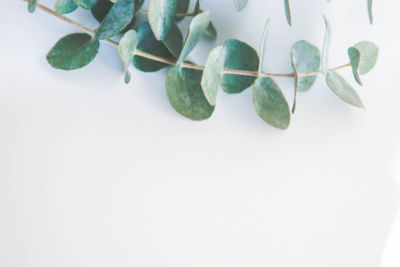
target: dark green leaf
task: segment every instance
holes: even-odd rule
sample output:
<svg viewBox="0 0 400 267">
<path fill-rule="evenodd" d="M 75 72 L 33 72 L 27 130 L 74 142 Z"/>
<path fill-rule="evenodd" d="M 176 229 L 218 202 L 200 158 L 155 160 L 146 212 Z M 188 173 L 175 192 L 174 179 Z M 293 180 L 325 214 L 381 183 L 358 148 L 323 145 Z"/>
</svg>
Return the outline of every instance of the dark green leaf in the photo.
<svg viewBox="0 0 400 267">
<path fill-rule="evenodd" d="M 162 41 L 157 41 L 152 31 L 148 22 L 144 22 L 139 28 L 138 33 L 139 43 L 138 41 L 137 49 L 144 52 L 150 53 L 157 56 L 173 60 L 175 59 L 174 57 L 166 47 Z M 152 72 L 157 71 L 163 67 L 167 66 L 167 64 L 159 62 L 136 55 L 135 54 L 133 61 L 135 67 L 140 70 L 146 72 Z"/>
<path fill-rule="evenodd" d="M 176 13 L 180 13 L 183 14 L 188 12 L 189 4 L 190 4 L 190 0 L 178 0 L 176 11 Z M 178 17 L 177 16 L 176 21 L 180 21 L 184 19 L 183 15 L 182 17 Z"/>
<path fill-rule="evenodd" d="M 229 39 L 224 44 L 225 53 L 224 68 L 234 70 L 253 71 L 257 71 L 259 67 L 259 58 L 257 52 L 251 47 L 245 43 L 234 39 Z M 239 93 L 251 86 L 254 82 L 256 78 L 252 77 L 230 74 L 224 74 L 221 83 L 222 89 L 226 92 L 231 94 L 235 93 Z"/>
<path fill-rule="evenodd" d="M 74 33 L 66 36 L 59 40 L 56 44 L 47 55 L 47 61 L 55 68 L 65 70 L 72 70 L 81 68 L 85 66 L 91 62 L 96 56 L 98 52 L 99 46 L 99 41 L 92 38 L 89 34 L 83 33 Z"/>
<path fill-rule="evenodd" d="M 171 28 L 166 38 L 162 41 L 164 44 L 175 57 L 178 58 L 182 50 L 183 44 L 183 37 L 181 32 L 179 28 L 176 23 L 173 23 Z"/>
</svg>

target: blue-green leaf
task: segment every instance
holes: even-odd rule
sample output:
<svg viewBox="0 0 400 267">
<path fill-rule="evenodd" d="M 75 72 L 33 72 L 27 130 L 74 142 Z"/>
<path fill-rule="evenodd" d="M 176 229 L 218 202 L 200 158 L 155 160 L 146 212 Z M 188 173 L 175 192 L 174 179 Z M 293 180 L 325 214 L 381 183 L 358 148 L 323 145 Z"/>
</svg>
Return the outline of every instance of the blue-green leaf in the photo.
<svg viewBox="0 0 400 267">
<path fill-rule="evenodd" d="M 224 45 L 225 52 L 224 67 L 226 69 L 246 71 L 257 71 L 259 67 L 259 58 L 257 52 L 251 47 L 245 43 L 234 39 L 230 39 L 225 42 Z M 233 74 L 228 74 L 224 73 L 221 84 L 222 89 L 227 93 L 231 94 L 235 93 L 239 93 L 251 86 L 254 82 L 256 78 L 254 77 L 245 76 Z"/>
<path fill-rule="evenodd" d="M 103 40 L 112 37 L 117 34 L 121 31 L 129 24 L 132 19 L 134 15 L 135 5 L 135 0 L 118 0 L 111 8 L 101 23 L 95 34 L 95 39 Z"/>
<path fill-rule="evenodd" d="M 224 68 L 224 46 L 218 46 L 211 51 L 207 59 L 204 69 L 201 83 L 204 94 L 210 105 L 215 106 L 218 89 L 222 76 Z"/>
<path fill-rule="evenodd" d="M 182 51 L 178 59 L 177 64 L 181 64 L 185 59 L 188 55 L 198 43 L 200 39 L 207 29 L 210 23 L 210 16 L 211 16 L 209 11 L 205 11 L 205 12 L 199 14 L 194 17 L 191 22 L 189 27 L 189 31 L 185 41 L 184 44 Z"/>
<path fill-rule="evenodd" d="M 329 70 L 329 61 L 328 63 L 329 56 L 329 52 L 331 40 L 331 27 L 329 22 L 327 18 L 324 15 L 324 20 L 326 28 L 326 31 L 323 45 L 322 56 L 322 62 L 321 64 L 322 68 L 322 72 L 325 77 L 328 74 Z"/>
<path fill-rule="evenodd" d="M 326 80 L 327 84 L 332 91 L 340 98 L 347 103 L 356 107 L 360 108 L 364 108 L 363 104 L 360 98 L 357 93 L 347 82 L 344 78 L 337 73 L 335 72 L 329 72 L 326 77 Z"/>
<path fill-rule="evenodd" d="M 201 88 L 201 83 L 202 71 L 190 69 L 180 68 L 179 66 L 175 66 L 171 67 L 167 75 L 166 84 L 167 95 L 170 103 L 175 110 L 182 115 L 193 120 L 199 121 L 207 119 L 214 113 L 214 107 L 209 104 Z"/>
<path fill-rule="evenodd" d="M 256 111 L 259 116 L 266 122 L 272 126 L 281 129 L 287 129 L 290 123 L 290 111 L 289 106 L 285 98 L 277 84 L 269 77 L 261 77 L 256 80 L 253 87 L 253 104 Z"/>
<path fill-rule="evenodd" d="M 74 0 L 57 0 L 55 4 L 55 11 L 60 14 L 65 14 L 70 13 L 77 9 L 79 7 L 72 1 Z"/>
<path fill-rule="evenodd" d="M 247 5 L 248 4 L 248 0 L 234 0 L 234 3 L 236 8 L 239 12 L 243 10 Z"/>
<path fill-rule="evenodd" d="M 90 9 L 95 4 L 97 0 L 73 0 L 75 3 L 76 4 L 80 7 L 86 9 Z"/>
<path fill-rule="evenodd" d="M 89 34 L 83 33 L 74 33 L 66 36 L 59 40 L 56 44 L 47 55 L 47 61 L 55 68 L 65 70 L 72 70 L 81 68 L 85 66 L 91 62 L 96 56 L 98 52 L 99 46 L 99 41 L 92 38 Z"/>
<path fill-rule="evenodd" d="M 361 55 L 360 51 L 357 48 L 351 47 L 348 50 L 348 54 L 352 68 L 353 74 L 355 79 L 358 84 L 362 85 L 362 83 L 360 77 L 359 70 L 361 59 Z"/>
<path fill-rule="evenodd" d="M 135 50 L 138 43 L 138 37 L 137 33 L 133 30 L 128 30 L 121 39 L 119 43 L 118 50 L 120 57 L 124 65 L 125 69 L 125 83 L 129 83 L 131 75 L 130 76 L 129 69 L 129 64 L 131 61 L 134 55 Z"/>
<path fill-rule="evenodd" d="M 378 57 L 379 53 L 379 49 L 374 43 L 367 41 L 362 41 L 353 46 L 357 49 L 358 49 L 361 55 L 361 60 L 360 64 L 359 71 L 361 75 L 365 75 L 366 74 L 372 70 L 376 64 Z"/>
<path fill-rule="evenodd" d="M 149 22 L 154 33 L 154 34 L 158 40 L 162 40 L 166 38 L 175 20 L 175 15 L 178 2 L 177 0 L 150 0 L 148 10 L 149 8 L 148 16 Z"/>
<path fill-rule="evenodd" d="M 287 21 L 290 26 L 292 26 L 292 19 L 290 5 L 289 0 L 284 0 L 285 9 L 285 13 Z"/>
</svg>

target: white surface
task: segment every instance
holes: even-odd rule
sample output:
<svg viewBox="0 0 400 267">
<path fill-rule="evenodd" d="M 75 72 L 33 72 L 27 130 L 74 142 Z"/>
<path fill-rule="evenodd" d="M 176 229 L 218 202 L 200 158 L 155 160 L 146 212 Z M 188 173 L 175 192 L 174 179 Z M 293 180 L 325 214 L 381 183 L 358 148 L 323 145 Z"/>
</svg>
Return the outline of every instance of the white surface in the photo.
<svg viewBox="0 0 400 267">
<path fill-rule="evenodd" d="M 236 96 L 220 94 L 217 109 L 212 119 L 199 124 L 182 118 L 169 106 L 164 87 L 165 71 L 154 74 L 134 73 L 130 86 L 123 85 L 122 66 L 114 48 L 102 43 L 100 55 L 87 68 L 72 72 L 55 71 L 46 63 L 45 55 L 58 38 L 77 30 L 39 11 L 29 16 L 24 3 L 14 0 L 5 2 L 0 12 L 1 60 L 0 77 L 0 266 L 74 266 L 209 267 L 269 266 L 280 267 L 380 267 L 383 248 L 395 216 L 398 198 L 394 184 L 395 148 L 399 143 L 399 100 L 398 69 L 400 41 L 400 23 L 396 18 L 400 9 L 396 0 L 377 1 L 375 9 L 376 23 L 373 27 L 368 25 L 365 1 L 335 1 L 330 6 L 323 0 L 293 1 L 294 29 L 286 26 L 281 1 L 251 0 L 248 8 L 240 14 L 235 12 L 231 1 L 203 0 L 203 7 L 211 9 L 219 34 L 218 44 L 229 38 L 239 38 L 258 48 L 265 18 L 272 17 L 266 64 L 267 71 L 290 72 L 289 49 L 294 41 L 305 38 L 321 46 L 324 28 L 321 13 L 327 14 L 333 25 L 332 66 L 346 63 L 346 48 L 363 39 L 375 41 L 383 49 L 376 69 L 364 78 L 365 86 L 358 89 L 367 107 L 366 113 L 346 106 L 327 89 L 321 79 L 309 93 L 299 95 L 297 112 L 288 131 L 282 132 L 272 129 L 261 121 L 252 109 L 251 90 Z M 205 42 L 190 57 L 203 64 L 206 53 L 215 45 Z M 288 98 L 292 97 L 292 80 L 278 80 Z M 84 22 L 82 12 L 73 17 Z M 340 72 L 350 79 L 350 70 Z"/>
</svg>

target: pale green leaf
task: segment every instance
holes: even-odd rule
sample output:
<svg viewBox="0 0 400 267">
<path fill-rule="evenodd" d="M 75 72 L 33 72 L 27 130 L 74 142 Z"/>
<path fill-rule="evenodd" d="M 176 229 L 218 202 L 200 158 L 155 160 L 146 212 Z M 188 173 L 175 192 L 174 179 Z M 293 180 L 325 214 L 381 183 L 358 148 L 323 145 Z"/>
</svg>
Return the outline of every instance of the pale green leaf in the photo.
<svg viewBox="0 0 400 267">
<path fill-rule="evenodd" d="M 376 64 L 378 57 L 379 53 L 379 49 L 376 45 L 371 42 L 367 41 L 362 41 L 353 46 L 357 49 L 358 49 L 361 55 L 361 60 L 359 69 L 360 75 L 364 75 L 371 71 L 374 67 Z"/>
<path fill-rule="evenodd" d="M 201 83 L 203 91 L 209 103 L 213 106 L 215 106 L 218 89 L 222 76 L 224 68 L 224 46 L 218 46 L 211 51 L 207 59 L 204 69 Z"/>
<path fill-rule="evenodd" d="M 166 38 L 175 20 L 175 15 L 178 2 L 177 0 L 151 0 L 149 3 L 148 19 L 155 36 L 158 40 L 162 40 Z"/>
<path fill-rule="evenodd" d="M 243 10 L 247 5 L 248 4 L 248 0 L 234 0 L 234 4 L 236 8 L 239 12 Z"/>
<path fill-rule="evenodd" d="M 298 91 L 303 92 L 308 91 L 312 87 L 315 82 L 317 77 L 316 75 L 304 77 L 301 77 L 301 73 L 316 72 L 320 70 L 320 66 L 321 58 L 319 49 L 317 47 L 306 41 L 302 40 L 297 42 L 292 46 L 291 55 L 292 65 L 295 71 L 296 77 L 295 83 Z"/>
<path fill-rule="evenodd" d="M 205 12 L 199 14 L 194 17 L 191 22 L 189 27 L 189 31 L 185 40 L 183 48 L 181 53 L 178 59 L 177 64 L 181 64 L 185 59 L 188 55 L 198 43 L 200 39 L 207 29 L 207 28 L 210 23 L 210 16 L 211 16 L 209 11 L 205 11 Z"/>
<path fill-rule="evenodd" d="M 353 74 L 356 81 L 358 83 L 361 85 L 362 85 L 361 79 L 360 78 L 359 69 L 361 61 L 361 54 L 360 52 L 357 48 L 351 47 L 348 50 L 348 54 L 352 68 Z"/>
<path fill-rule="evenodd" d="M 322 56 L 322 61 L 321 65 L 322 67 L 322 71 L 323 75 L 327 75 L 329 71 L 329 61 L 328 63 L 329 56 L 329 52 L 331 40 L 331 27 L 329 22 L 327 18 L 324 15 L 324 20 L 326 28 L 326 31 L 323 45 Z"/>
<path fill-rule="evenodd" d="M 125 69 L 125 82 L 128 83 L 130 79 L 129 66 L 130 63 L 134 55 L 135 50 L 138 43 L 138 34 L 133 30 L 128 30 L 121 39 L 119 43 L 118 50 L 120 57 L 124 65 Z"/>
<path fill-rule="evenodd" d="M 290 111 L 289 106 L 285 98 L 277 84 L 269 77 L 261 77 L 256 80 L 253 87 L 253 104 L 256 111 L 259 116 L 266 122 L 272 126 L 281 129 L 287 129 L 290 123 Z"/>
<path fill-rule="evenodd" d="M 356 107 L 363 108 L 365 108 L 364 107 L 360 98 L 357 93 L 347 82 L 344 78 L 337 73 L 335 72 L 329 72 L 326 77 L 326 80 L 327 84 L 332 91 L 340 98 L 347 103 Z"/>
</svg>

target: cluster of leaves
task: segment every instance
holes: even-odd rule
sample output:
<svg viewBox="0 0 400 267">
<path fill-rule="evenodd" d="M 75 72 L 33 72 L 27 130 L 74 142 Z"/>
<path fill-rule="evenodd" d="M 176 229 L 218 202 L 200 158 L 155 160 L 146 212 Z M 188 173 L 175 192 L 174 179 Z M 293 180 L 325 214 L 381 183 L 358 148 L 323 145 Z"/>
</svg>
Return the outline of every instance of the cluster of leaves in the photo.
<svg viewBox="0 0 400 267">
<path fill-rule="evenodd" d="M 240 93 L 253 86 L 253 102 L 256 113 L 266 122 L 279 129 L 287 129 L 290 123 L 291 113 L 295 111 L 295 100 L 292 111 L 278 84 L 273 80 L 273 75 L 266 73 L 262 70 L 269 23 L 266 24 L 260 54 L 244 42 L 231 38 L 210 52 L 204 67 L 193 64 L 187 58 L 203 36 L 213 39 L 217 36 L 211 21 L 210 11 L 201 11 L 199 0 L 197 0 L 193 12 L 187 13 L 191 0 L 150 0 L 147 11 L 141 10 L 145 0 L 118 0 L 114 3 L 109 0 L 56 0 L 55 11 L 59 14 L 69 13 L 75 10 L 78 6 L 89 10 L 100 23 L 96 30 L 85 33 L 76 33 L 68 35 L 59 40 L 47 55 L 47 60 L 54 68 L 66 70 L 80 69 L 90 63 L 97 55 L 102 40 L 116 44 L 122 61 L 125 67 L 125 83 L 129 82 L 131 78 L 129 67 L 131 63 L 139 70 L 146 72 L 154 72 L 168 66 L 170 67 L 166 79 L 166 91 L 170 103 L 177 112 L 193 120 L 205 120 L 213 114 L 215 108 L 218 88 L 229 94 Z M 344 78 L 336 72 L 337 68 L 329 68 L 328 55 L 331 33 L 329 22 L 325 18 L 326 32 L 322 53 L 315 45 L 303 40 L 293 44 L 291 54 L 293 73 L 285 76 L 294 78 L 295 93 L 308 91 L 314 84 L 318 75 L 323 75 L 329 88 L 341 99 L 351 105 L 362 108 L 363 104 L 357 93 Z M 375 65 L 378 55 L 378 47 L 371 42 L 363 41 L 347 49 L 355 80 L 361 85 L 361 76 L 369 72 Z M 177 24 L 185 15 L 193 17 L 185 40 Z M 135 19 L 140 12 L 146 14 L 147 19 L 135 30 Z M 109 39 L 121 34 L 122 38 L 117 44 Z M 33 0 L 28 3 L 32 12 L 37 3 Z M 241 8 L 247 1 L 234 1 Z"/>
</svg>

